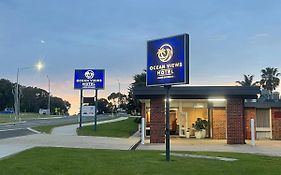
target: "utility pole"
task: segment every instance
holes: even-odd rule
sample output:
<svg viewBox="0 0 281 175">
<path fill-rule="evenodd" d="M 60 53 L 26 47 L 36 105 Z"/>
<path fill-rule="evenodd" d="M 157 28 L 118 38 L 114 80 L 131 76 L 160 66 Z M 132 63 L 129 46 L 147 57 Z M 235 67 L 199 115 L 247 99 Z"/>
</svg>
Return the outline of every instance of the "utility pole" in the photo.
<svg viewBox="0 0 281 175">
<path fill-rule="evenodd" d="M 120 83 L 118 78 L 118 108 L 120 108 L 120 94 L 121 96 L 120 91 Z"/>
<path fill-rule="evenodd" d="M 17 77 L 16 84 L 16 88 L 15 97 L 16 95 L 15 102 L 15 111 L 16 115 L 19 115 L 20 108 L 19 105 L 20 104 L 19 99 L 19 67 L 17 70 Z"/>
<path fill-rule="evenodd" d="M 46 75 L 46 76 L 48 80 L 48 114 L 50 115 L 51 114 L 50 101 L 50 79 L 48 75 Z"/>
</svg>

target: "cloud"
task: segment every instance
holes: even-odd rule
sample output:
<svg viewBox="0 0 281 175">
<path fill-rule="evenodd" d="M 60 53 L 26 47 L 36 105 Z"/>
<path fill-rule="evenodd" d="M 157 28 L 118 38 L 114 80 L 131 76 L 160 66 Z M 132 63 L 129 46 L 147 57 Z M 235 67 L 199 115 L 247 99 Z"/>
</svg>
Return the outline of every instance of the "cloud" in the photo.
<svg viewBox="0 0 281 175">
<path fill-rule="evenodd" d="M 253 38 L 258 39 L 259 38 L 270 37 L 272 36 L 268 33 L 260 33 L 256 34 Z"/>
<path fill-rule="evenodd" d="M 215 41 L 222 41 L 227 39 L 227 36 L 223 34 L 217 34 L 213 36 L 210 38 L 210 40 Z"/>
<path fill-rule="evenodd" d="M 272 35 L 268 33 L 259 33 L 257 34 L 253 35 L 255 36 L 250 37 L 251 44 L 252 43 L 259 42 L 259 41 L 267 39 L 271 37 L 272 37 Z"/>
</svg>

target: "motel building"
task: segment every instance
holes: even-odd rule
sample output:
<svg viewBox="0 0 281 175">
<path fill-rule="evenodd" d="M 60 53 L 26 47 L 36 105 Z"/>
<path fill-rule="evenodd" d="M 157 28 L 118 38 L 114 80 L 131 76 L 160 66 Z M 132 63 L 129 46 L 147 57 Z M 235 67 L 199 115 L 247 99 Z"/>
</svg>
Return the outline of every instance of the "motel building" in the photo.
<svg viewBox="0 0 281 175">
<path fill-rule="evenodd" d="M 197 120 L 203 120 L 208 124 L 203 134 L 204 138 L 215 139 L 225 139 L 227 144 L 244 144 L 246 139 L 251 139 L 250 119 L 254 119 L 255 123 L 255 135 L 256 139 L 272 139 L 277 140 L 281 139 L 281 102 L 257 102 L 257 98 L 260 93 L 259 87 L 224 86 L 173 86 L 170 90 L 171 99 L 170 99 L 170 132 L 173 137 L 178 137 L 184 139 L 192 139 L 196 138 L 196 131 L 194 127 Z M 145 121 L 145 128 L 146 138 L 150 140 L 150 143 L 165 143 L 165 96 L 166 92 L 164 88 L 160 87 L 137 87 L 133 90 L 135 95 L 141 102 L 142 111 L 141 114 Z"/>
</svg>

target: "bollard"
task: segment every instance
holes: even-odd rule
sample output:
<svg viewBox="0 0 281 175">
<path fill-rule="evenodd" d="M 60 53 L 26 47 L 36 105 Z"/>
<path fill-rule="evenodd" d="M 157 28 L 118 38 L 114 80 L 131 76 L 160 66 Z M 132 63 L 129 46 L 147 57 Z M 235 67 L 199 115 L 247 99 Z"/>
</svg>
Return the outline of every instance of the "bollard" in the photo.
<svg viewBox="0 0 281 175">
<path fill-rule="evenodd" d="M 254 146 L 255 146 L 255 130 L 254 119 L 251 119 L 251 145 Z"/>
<path fill-rule="evenodd" d="M 144 144 L 145 142 L 145 118 L 142 117 L 141 120 L 141 144 Z"/>
</svg>

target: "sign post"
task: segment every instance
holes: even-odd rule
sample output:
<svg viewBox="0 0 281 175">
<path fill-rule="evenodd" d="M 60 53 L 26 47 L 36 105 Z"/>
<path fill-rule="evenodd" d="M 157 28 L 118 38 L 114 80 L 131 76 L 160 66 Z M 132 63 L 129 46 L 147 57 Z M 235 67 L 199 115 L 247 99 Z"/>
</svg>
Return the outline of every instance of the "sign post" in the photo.
<svg viewBox="0 0 281 175">
<path fill-rule="evenodd" d="M 82 125 L 82 115 L 83 95 L 83 90 L 86 89 L 91 89 L 95 90 L 95 106 L 94 125 L 94 129 L 96 132 L 97 118 L 97 110 L 98 104 L 97 100 L 98 94 L 98 89 L 104 89 L 105 79 L 105 70 L 103 69 L 77 69 L 75 70 L 74 81 L 74 89 L 80 89 L 81 93 L 80 98 L 80 116 L 79 127 L 83 126 Z"/>
<path fill-rule="evenodd" d="M 98 89 L 96 89 L 95 92 L 95 97 L 96 95 L 95 100 L 95 114 L 94 127 L 94 131 L 96 131 L 97 125 L 97 115 L 98 101 Z"/>
<path fill-rule="evenodd" d="M 179 35 L 150 41 L 147 42 L 147 69 L 146 86 L 164 86 L 166 91 L 165 100 L 166 127 L 166 132 L 165 130 L 166 138 L 166 160 L 170 162 L 170 90 L 172 85 L 185 84 L 189 84 L 189 36 L 190 35 L 186 34 Z"/>
<path fill-rule="evenodd" d="M 170 118 L 170 91 L 171 85 L 165 85 L 164 87 L 166 90 L 166 101 L 165 99 L 166 107 L 166 112 L 165 110 L 166 114 L 166 160 L 169 161 L 170 159 L 170 126 L 169 128 Z"/>
<path fill-rule="evenodd" d="M 82 126 L 82 112 L 83 98 L 83 89 L 80 89 L 80 115 L 79 124 L 79 128 L 83 127 Z"/>
</svg>

